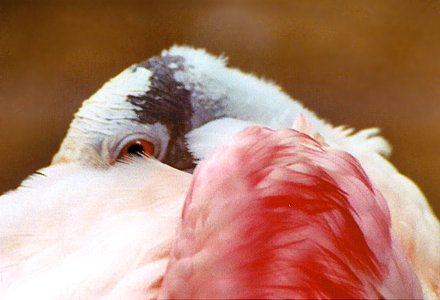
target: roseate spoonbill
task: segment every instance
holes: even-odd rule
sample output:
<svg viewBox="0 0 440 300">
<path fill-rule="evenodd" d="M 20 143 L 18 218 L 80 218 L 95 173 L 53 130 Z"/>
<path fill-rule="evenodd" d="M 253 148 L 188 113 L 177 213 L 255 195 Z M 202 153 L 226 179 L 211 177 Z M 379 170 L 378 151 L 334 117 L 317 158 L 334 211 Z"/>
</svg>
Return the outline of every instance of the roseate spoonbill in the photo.
<svg viewBox="0 0 440 300">
<path fill-rule="evenodd" d="M 278 129 L 289 127 L 300 112 L 310 119 L 315 129 L 331 147 L 345 150 L 358 159 L 368 175 L 385 197 L 391 211 L 393 231 L 400 240 L 423 284 L 425 295 L 439 292 L 439 225 L 423 195 L 411 181 L 399 173 L 383 156 L 390 152 L 389 147 L 385 140 L 377 136 L 377 130 L 369 129 L 353 134 L 350 129 L 336 128 L 325 122 L 283 93 L 278 87 L 226 66 L 223 58 L 218 59 L 201 50 L 184 47 L 174 47 L 160 56 L 129 68 L 108 82 L 83 104 L 72 122 L 68 133 L 53 161 L 53 165 L 41 172 L 51 174 L 53 168 L 73 166 L 79 179 L 82 170 L 101 176 L 120 169 L 117 160 L 129 154 L 144 152 L 173 167 L 181 169 L 192 169 L 195 161 L 203 159 L 240 129 L 253 124 Z M 28 190 L 21 188 L 19 192 L 34 191 L 33 197 L 41 199 L 38 187 L 40 178 L 24 182 L 34 188 Z M 87 188 L 91 198 L 99 188 L 112 187 L 101 180 L 101 185 L 90 184 Z M 61 180 L 64 176 L 48 175 L 46 180 Z M 139 181 L 127 179 L 124 184 L 135 183 Z M 109 190 L 109 194 L 115 198 L 114 194 Z M 6 199 L 15 194 L 7 194 Z"/>
<path fill-rule="evenodd" d="M 387 204 L 381 194 L 372 184 L 357 161 L 346 152 L 335 150 L 320 144 L 307 135 L 288 129 L 276 132 L 255 127 L 240 132 L 230 145 L 221 147 L 208 159 L 198 164 L 182 213 L 182 220 L 172 252 L 169 265 L 162 284 L 161 297 L 166 298 L 208 299 L 213 298 L 287 298 L 414 299 L 423 297 L 421 286 L 408 258 L 391 231 L 391 222 Z"/>
<path fill-rule="evenodd" d="M 332 126 L 281 91 L 279 87 L 238 70 L 226 67 L 226 59 L 213 57 L 204 51 L 186 47 L 174 47 L 143 63 L 132 66 L 105 84 L 100 90 L 84 103 L 72 122 L 68 133 L 53 161 L 54 165 L 60 162 L 78 162 L 85 165 L 106 167 L 126 152 L 147 151 L 163 162 L 179 169 L 190 169 L 194 167 L 193 162 L 204 158 L 225 140 L 229 140 L 236 121 L 277 129 L 289 128 L 300 112 L 312 123 L 315 131 L 322 136 L 331 147 L 346 151 L 355 157 L 384 196 L 391 211 L 392 228 L 412 262 L 422 282 L 426 295 L 440 295 L 440 225 L 421 191 L 412 181 L 402 174 L 385 158 L 390 152 L 389 144 L 378 134 L 378 129 L 367 129 L 354 133 L 352 129 Z M 198 131 L 201 126 L 205 127 L 197 139 L 191 132 Z"/>
</svg>

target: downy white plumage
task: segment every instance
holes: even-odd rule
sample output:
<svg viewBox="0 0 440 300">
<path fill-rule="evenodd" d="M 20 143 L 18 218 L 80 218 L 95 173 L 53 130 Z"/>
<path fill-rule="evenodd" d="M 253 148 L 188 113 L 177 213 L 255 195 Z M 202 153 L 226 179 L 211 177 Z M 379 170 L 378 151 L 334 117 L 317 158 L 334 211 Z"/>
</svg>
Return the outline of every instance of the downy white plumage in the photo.
<svg viewBox="0 0 440 300">
<path fill-rule="evenodd" d="M 264 126 L 274 129 L 290 128 L 300 113 L 310 120 L 314 129 L 330 147 L 346 151 L 357 158 L 369 177 L 384 196 L 391 211 L 393 231 L 400 240 L 422 283 L 425 298 L 440 297 L 440 225 L 419 188 L 384 158 L 391 152 L 387 142 L 377 135 L 378 129 L 368 129 L 357 132 L 343 127 L 334 127 L 319 118 L 287 95 L 277 86 L 235 69 L 226 67 L 226 59 L 213 57 L 202 50 L 185 47 L 174 47 L 159 56 L 129 68 L 104 85 L 100 90 L 86 101 L 76 115 L 64 140 L 50 167 L 41 171 L 48 174 L 46 180 L 59 181 L 61 175 L 51 175 L 53 168 L 62 168 L 63 164 L 75 169 L 75 180 L 83 177 L 82 171 L 92 175 L 84 184 L 90 184 L 84 190 L 88 204 L 80 200 L 83 194 L 76 194 L 80 188 L 73 188 L 75 193 L 68 202 L 74 207 L 83 207 L 87 217 L 95 216 L 86 212 L 88 207 L 105 207 L 99 190 L 108 188 L 107 198 L 120 203 L 118 194 L 112 191 L 119 168 L 126 170 L 143 160 L 135 160 L 126 167 L 116 162 L 127 143 L 140 140 L 149 142 L 154 146 L 151 155 L 166 164 L 179 169 L 190 169 L 195 166 L 193 162 L 207 158 L 211 152 L 230 139 L 238 131 L 252 125 Z M 8 260 L 24 247 L 32 248 L 34 242 L 36 248 L 25 255 L 28 260 L 35 261 L 33 257 L 41 257 L 38 249 L 42 249 L 36 239 L 24 239 L 35 227 L 37 222 L 22 217 L 11 223 L 1 223 L 0 232 L 1 245 L 0 270 L 2 277 L 1 286 L 9 290 L 14 279 L 7 274 L 17 274 L 22 259 Z M 44 184 L 45 179 L 37 176 L 22 183 L 29 186 L 1 197 L 2 215 L 36 215 L 39 220 L 50 220 L 53 212 L 62 220 L 77 214 L 60 213 L 49 208 L 61 195 L 55 193 L 45 196 L 41 194 L 40 186 Z M 44 221 L 40 226 L 52 226 L 57 237 L 68 236 L 63 232 L 82 231 L 75 228 L 79 223 L 73 222 L 68 226 L 54 226 L 58 221 Z M 126 178 L 117 184 L 120 192 L 125 185 L 132 189 L 138 181 L 129 178 L 143 175 L 122 173 Z M 182 192 L 189 182 L 180 184 L 172 183 L 170 188 L 176 188 L 178 201 L 182 201 Z M 68 181 L 54 187 L 59 193 L 68 190 Z M 158 223 L 145 230 L 155 231 L 164 224 Z M 152 163 L 147 168 L 163 168 L 161 164 Z M 158 205 L 158 211 L 165 212 L 168 208 Z M 147 180 L 158 181 L 156 177 L 146 175 Z M 96 177 L 100 178 L 97 184 L 90 182 Z M 129 193 L 122 198 L 136 197 Z M 16 204 L 9 206 L 14 197 Z M 150 243 L 156 244 L 153 235 Z"/>
<path fill-rule="evenodd" d="M 0 197 L 0 299 L 142 299 L 156 297 L 159 284 L 168 263 L 169 248 L 173 239 L 185 196 L 191 180 L 191 175 L 151 159 L 137 158 L 123 163 L 119 163 L 108 169 L 101 169 L 70 163 L 56 165 L 40 170 L 41 175 L 37 174 L 25 180 L 19 188 Z"/>
</svg>

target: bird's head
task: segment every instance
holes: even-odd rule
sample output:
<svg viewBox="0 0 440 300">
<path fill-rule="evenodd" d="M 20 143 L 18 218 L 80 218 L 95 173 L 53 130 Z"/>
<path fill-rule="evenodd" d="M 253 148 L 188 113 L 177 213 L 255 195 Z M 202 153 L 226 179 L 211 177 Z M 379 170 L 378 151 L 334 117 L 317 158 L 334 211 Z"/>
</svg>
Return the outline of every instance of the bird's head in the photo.
<svg viewBox="0 0 440 300">
<path fill-rule="evenodd" d="M 145 153 L 178 168 L 192 167 L 192 156 L 185 149 L 183 137 L 189 131 L 198 123 L 195 104 L 192 96 L 193 88 L 182 80 L 178 81 L 180 73 L 188 72 L 188 61 L 181 55 L 177 55 L 170 51 L 139 64 L 130 67 L 109 81 L 99 90 L 84 102 L 71 124 L 68 133 L 52 163 L 65 162 L 76 162 L 98 166 L 107 166 L 112 164 L 117 160 L 127 155 Z"/>
<path fill-rule="evenodd" d="M 291 125 L 296 114 L 286 114 L 286 103 L 292 104 L 292 100 L 276 86 L 235 69 L 226 67 L 225 59 L 212 56 L 204 51 L 186 47 L 174 47 L 169 50 L 163 51 L 161 55 L 130 67 L 103 85 L 101 89 L 84 102 L 71 124 L 68 133 L 52 163 L 72 162 L 103 167 L 109 166 L 119 159 L 129 155 L 144 153 L 178 169 L 190 169 L 194 167 L 194 160 L 202 157 L 194 157 L 188 149 L 187 134 L 211 121 L 226 117 L 270 126 L 274 115 L 277 119 L 276 124 L 282 127 Z"/>
</svg>

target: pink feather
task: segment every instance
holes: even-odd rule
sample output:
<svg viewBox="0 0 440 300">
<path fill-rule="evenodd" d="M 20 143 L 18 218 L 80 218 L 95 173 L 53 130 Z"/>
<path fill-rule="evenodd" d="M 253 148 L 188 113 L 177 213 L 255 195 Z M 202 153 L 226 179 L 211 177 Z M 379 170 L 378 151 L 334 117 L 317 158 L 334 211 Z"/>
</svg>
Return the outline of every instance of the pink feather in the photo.
<svg viewBox="0 0 440 300">
<path fill-rule="evenodd" d="M 208 159 L 197 167 L 182 213 L 182 219 L 162 287 L 161 297 L 166 298 L 400 298 L 423 298 L 421 286 L 409 260 L 391 231 L 390 214 L 384 198 L 372 184 L 355 158 L 343 151 L 334 150 L 295 130 L 272 131 L 268 129 L 252 128 L 241 132 L 230 145 L 220 148 Z"/>
</svg>

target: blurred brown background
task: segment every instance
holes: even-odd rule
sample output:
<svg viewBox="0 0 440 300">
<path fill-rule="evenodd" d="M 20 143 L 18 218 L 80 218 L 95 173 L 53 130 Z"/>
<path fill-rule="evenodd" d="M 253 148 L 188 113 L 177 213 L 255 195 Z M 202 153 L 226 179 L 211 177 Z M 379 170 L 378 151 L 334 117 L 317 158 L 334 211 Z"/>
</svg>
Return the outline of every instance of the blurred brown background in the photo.
<svg viewBox="0 0 440 300">
<path fill-rule="evenodd" d="M 280 85 L 289 93 L 335 125 L 348 124 L 358 129 L 378 125 L 394 148 L 391 160 L 402 172 L 412 178 L 424 191 L 439 216 L 440 209 L 440 4 L 436 1 L 352 1 L 126 1 L 72 1 L 1 2 L 0 8 L 0 192 L 16 187 L 20 181 L 37 169 L 47 165 L 60 144 L 74 113 L 82 101 L 91 95 L 107 80 L 128 66 L 157 54 L 176 43 L 202 47 L 216 54 L 224 53 L 230 57 L 230 65 L 271 79 Z"/>
</svg>

